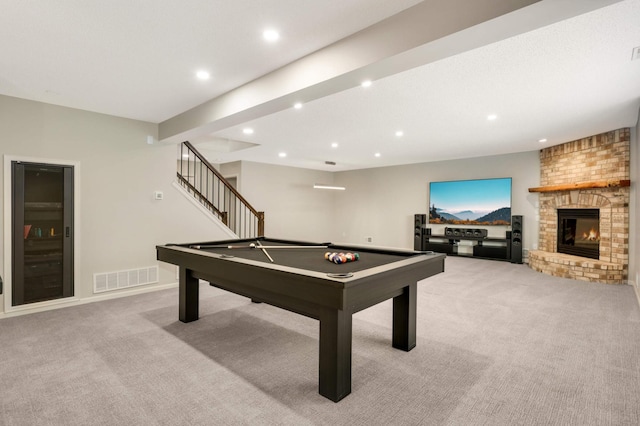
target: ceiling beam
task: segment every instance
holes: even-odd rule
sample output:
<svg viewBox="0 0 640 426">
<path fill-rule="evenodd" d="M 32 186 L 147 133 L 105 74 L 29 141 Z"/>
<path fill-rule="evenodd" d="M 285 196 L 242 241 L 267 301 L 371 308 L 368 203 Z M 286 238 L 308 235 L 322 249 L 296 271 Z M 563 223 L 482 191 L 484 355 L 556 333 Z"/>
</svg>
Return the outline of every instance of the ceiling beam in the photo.
<svg viewBox="0 0 640 426">
<path fill-rule="evenodd" d="M 159 139 L 164 142 L 177 143 L 211 133 L 289 108 L 296 102 L 308 102 L 357 86 L 365 79 L 376 80 L 551 24 L 616 2 L 621 0 L 449 0 L 445 2 L 438 0 L 426 0 L 418 4 L 309 55 L 178 115 L 159 124 Z"/>
</svg>

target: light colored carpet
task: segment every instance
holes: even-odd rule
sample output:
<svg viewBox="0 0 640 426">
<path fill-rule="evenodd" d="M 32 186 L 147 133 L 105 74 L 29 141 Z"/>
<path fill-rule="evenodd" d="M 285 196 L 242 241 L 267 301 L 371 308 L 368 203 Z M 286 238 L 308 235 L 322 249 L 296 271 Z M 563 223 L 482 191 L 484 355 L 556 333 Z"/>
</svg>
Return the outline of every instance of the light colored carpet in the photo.
<svg viewBox="0 0 640 426">
<path fill-rule="evenodd" d="M 353 323 L 353 392 L 337 404 L 317 394 L 319 322 L 201 284 L 201 320 L 184 325 L 177 320 L 177 289 L 0 320 L 0 425 L 397 425 L 640 425 L 640 311 L 632 288 L 580 282 L 541 275 L 522 265 L 474 259 L 448 257 L 445 272 L 422 282 L 418 288 L 418 346 L 408 353 L 391 348 L 391 305 L 390 300 L 356 314 Z"/>
</svg>

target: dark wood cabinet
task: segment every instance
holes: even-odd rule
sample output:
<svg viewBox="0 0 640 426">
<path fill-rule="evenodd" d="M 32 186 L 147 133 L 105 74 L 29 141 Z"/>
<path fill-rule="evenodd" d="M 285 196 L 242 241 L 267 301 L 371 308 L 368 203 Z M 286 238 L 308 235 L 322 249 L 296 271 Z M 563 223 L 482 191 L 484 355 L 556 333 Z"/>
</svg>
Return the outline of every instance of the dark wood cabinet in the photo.
<svg viewBox="0 0 640 426">
<path fill-rule="evenodd" d="M 73 296 L 73 166 L 68 166 L 19 162 L 12 162 L 12 218 L 13 224 L 12 247 L 12 306 Z"/>
</svg>

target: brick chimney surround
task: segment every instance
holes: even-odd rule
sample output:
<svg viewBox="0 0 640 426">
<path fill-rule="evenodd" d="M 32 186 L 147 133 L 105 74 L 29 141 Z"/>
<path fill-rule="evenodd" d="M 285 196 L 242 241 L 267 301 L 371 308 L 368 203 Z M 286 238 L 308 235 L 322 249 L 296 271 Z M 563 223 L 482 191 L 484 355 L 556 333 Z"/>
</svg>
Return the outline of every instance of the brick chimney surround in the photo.
<svg viewBox="0 0 640 426">
<path fill-rule="evenodd" d="M 531 188 L 530 192 L 539 192 L 539 249 L 529 251 L 529 266 L 534 270 L 551 275 L 587 281 L 611 284 L 626 284 L 628 275 L 629 220 L 630 128 L 623 128 L 540 150 L 540 188 Z M 567 209 L 597 208 L 600 212 L 600 233 L 599 260 L 557 253 L 557 212 L 558 208 Z M 588 182 L 611 182 L 606 185 L 581 185 Z M 578 189 L 565 189 L 573 184 Z"/>
</svg>

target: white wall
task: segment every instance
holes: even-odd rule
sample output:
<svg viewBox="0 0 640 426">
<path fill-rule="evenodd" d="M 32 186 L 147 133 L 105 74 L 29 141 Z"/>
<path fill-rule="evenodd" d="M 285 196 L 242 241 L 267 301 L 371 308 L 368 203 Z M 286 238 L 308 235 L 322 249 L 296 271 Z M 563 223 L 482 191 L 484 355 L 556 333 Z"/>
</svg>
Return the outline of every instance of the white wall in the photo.
<svg viewBox="0 0 640 426">
<path fill-rule="evenodd" d="M 32 157 L 80 162 L 81 170 L 76 183 L 80 185 L 79 256 L 78 296 L 83 299 L 96 297 L 93 293 L 93 274 L 155 265 L 155 245 L 170 242 L 202 241 L 228 238 L 228 234 L 220 230 L 173 186 L 177 151 L 174 145 L 146 144 L 147 135 L 157 136 L 157 125 L 8 97 L 0 96 L 0 153 L 16 157 Z M 240 192 L 257 209 L 265 212 L 266 236 L 314 241 L 330 241 L 365 244 L 365 237 L 373 237 L 372 245 L 413 248 L 413 214 L 428 212 L 428 185 L 430 181 L 507 177 L 513 177 L 512 213 L 524 215 L 524 248 L 537 248 L 537 194 L 528 193 L 528 187 L 539 186 L 539 152 L 534 152 L 370 169 L 335 173 L 248 162 L 234 163 L 222 171 L 238 175 Z M 640 126 L 639 122 L 632 134 L 631 172 L 632 186 L 631 228 L 637 230 L 640 201 L 637 193 L 640 159 L 638 137 Z M 630 244 L 630 280 L 635 280 L 639 270 L 637 258 L 640 238 L 637 231 Z M 160 285 L 175 282 L 175 267 L 161 263 Z M 313 183 L 346 185 L 347 191 L 313 190 Z M 7 287 L 5 257 L 3 244 L 0 248 L 0 271 Z M 1 204 L 8 201 L 3 169 L 0 174 Z M 0 232 L 3 241 L 11 237 L 5 233 L 7 217 L 2 213 Z M 490 236 L 504 236 L 505 227 L 491 227 Z M 164 191 L 164 201 L 153 200 L 155 190 Z M 0 313 L 3 308 L 3 295 L 0 295 Z"/>
<path fill-rule="evenodd" d="M 230 176 L 238 178 L 238 185 L 237 189 L 241 188 L 241 181 L 240 177 L 241 171 L 241 164 L 240 160 L 235 162 L 222 164 L 218 165 L 214 165 L 221 173 L 225 178 Z M 197 145 L 196 148 L 197 150 Z"/>
<path fill-rule="evenodd" d="M 413 249 L 414 213 L 428 213 L 428 190 L 430 181 L 512 177 L 512 214 L 524 215 L 524 248 L 531 249 L 537 246 L 538 239 L 537 212 L 538 195 L 527 192 L 528 188 L 539 186 L 539 151 L 524 153 L 469 159 L 435 162 L 336 173 L 335 183 L 347 187 L 346 191 L 336 195 L 332 240 L 365 245 L 367 237 L 372 237 L 372 245 L 388 246 Z M 489 227 L 489 236 L 504 237 L 506 227 Z M 434 230 L 444 228 L 444 225 L 431 225 Z"/>
<path fill-rule="evenodd" d="M 257 210 L 265 212 L 265 235 L 271 237 L 323 242 L 329 240 L 333 230 L 339 220 L 333 213 L 333 206 L 337 191 L 313 189 L 313 183 L 333 183 L 333 174 L 328 172 L 248 162 L 242 162 L 240 178 L 240 192 Z"/>
<path fill-rule="evenodd" d="M 226 238 L 228 234 L 223 233 L 174 187 L 177 152 L 174 145 L 147 145 L 147 135 L 157 136 L 157 124 L 125 119 L 4 96 L 0 96 L 0 153 L 8 156 L 75 161 L 80 163 L 80 174 L 76 176 L 76 184 L 80 186 L 80 213 L 76 230 L 80 238 L 78 250 L 80 275 L 76 277 L 78 288 L 77 296 L 82 299 L 93 297 L 93 274 L 151 266 L 156 264 L 155 245 L 170 242 L 186 242 Z M 175 282 L 175 267 L 161 263 L 160 285 Z M 4 263 L 5 254 L 0 252 L 0 273 L 3 277 L 5 289 L 10 285 L 6 272 L 10 268 Z M 5 184 L 3 169 L 0 175 L 0 187 L 4 193 L 0 203 L 10 202 L 6 192 L 11 182 Z M 164 191 L 164 200 L 158 202 L 152 198 L 155 190 Z M 11 237 L 4 232 L 7 226 L 1 226 L 0 232 L 3 242 Z M 5 216 L 3 203 L 0 207 L 3 225 L 11 218 Z M 5 302 L 0 299 L 0 313 Z"/>
<path fill-rule="evenodd" d="M 372 245 L 408 248 L 413 249 L 414 213 L 428 213 L 428 185 L 430 181 L 503 177 L 513 177 L 512 213 L 524 215 L 524 247 L 530 249 L 537 248 L 538 238 L 537 208 L 538 194 L 528 193 L 528 188 L 539 186 L 539 151 L 526 153 L 369 169 L 334 173 L 247 162 L 241 162 L 241 193 L 256 209 L 265 211 L 265 235 L 273 237 L 366 244 L 365 237 L 372 237 Z M 346 191 L 312 190 L 313 183 L 330 183 L 346 186 Z M 489 227 L 490 236 L 504 237 L 506 227 Z"/>
</svg>

